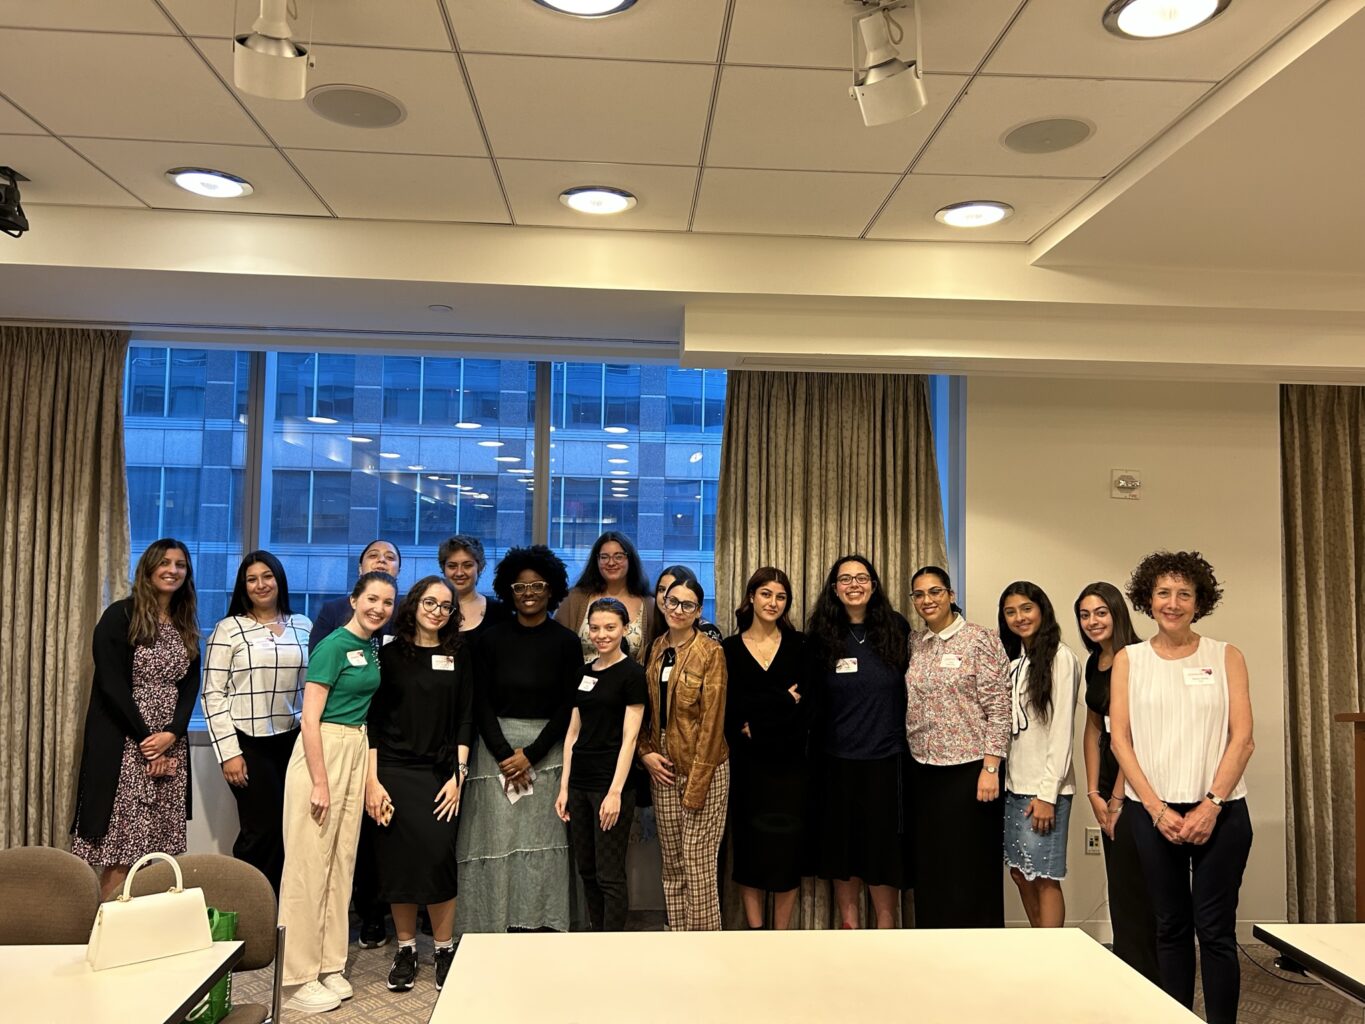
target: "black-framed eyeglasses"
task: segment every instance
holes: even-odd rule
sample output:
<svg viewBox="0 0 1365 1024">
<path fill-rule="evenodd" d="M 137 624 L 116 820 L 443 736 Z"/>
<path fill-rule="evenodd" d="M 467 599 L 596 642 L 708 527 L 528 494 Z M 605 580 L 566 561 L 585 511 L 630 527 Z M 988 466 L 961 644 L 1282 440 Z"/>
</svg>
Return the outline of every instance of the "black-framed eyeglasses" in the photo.
<svg viewBox="0 0 1365 1024">
<path fill-rule="evenodd" d="M 846 587 L 855 583 L 865 585 L 871 583 L 871 576 L 866 573 L 859 573 L 857 574 L 843 574 L 836 577 L 836 583 L 837 585 Z"/>
<path fill-rule="evenodd" d="M 671 596 L 666 596 L 663 601 L 664 607 L 670 611 L 681 611 L 686 614 L 690 614 L 695 613 L 699 608 L 698 602 L 687 600 L 680 600 Z"/>
<path fill-rule="evenodd" d="M 442 615 L 447 616 L 452 614 L 454 606 L 451 602 L 442 602 L 432 597 L 427 596 L 420 599 L 420 606 L 429 613 L 439 611 Z"/>
<path fill-rule="evenodd" d="M 911 596 L 913 601 L 921 601 L 927 598 L 937 599 L 941 598 L 948 593 L 947 589 L 941 586 L 937 586 L 926 590 L 913 590 Z"/>
<path fill-rule="evenodd" d="M 538 596 L 544 594 L 548 588 L 548 584 L 544 581 L 537 581 L 533 582 L 520 582 L 512 584 L 510 589 L 514 594 L 519 596 L 527 594 Z"/>
</svg>

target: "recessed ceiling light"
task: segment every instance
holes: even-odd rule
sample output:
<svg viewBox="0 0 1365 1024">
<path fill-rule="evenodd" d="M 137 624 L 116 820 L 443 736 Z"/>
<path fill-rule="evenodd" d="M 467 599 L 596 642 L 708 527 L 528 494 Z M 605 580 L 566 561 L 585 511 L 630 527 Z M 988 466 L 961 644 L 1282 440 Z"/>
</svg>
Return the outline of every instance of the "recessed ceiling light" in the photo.
<svg viewBox="0 0 1365 1024">
<path fill-rule="evenodd" d="M 502 463 L 516 463 L 521 461 L 520 457 L 508 456 L 494 456 L 494 461 Z"/>
<path fill-rule="evenodd" d="M 693 453 L 689 458 L 689 463 L 696 463 L 701 461 L 703 457 L 703 453 L 699 451 Z"/>
<path fill-rule="evenodd" d="M 415 471 L 420 471 L 426 468 L 421 464 L 413 464 L 406 467 L 410 470 Z"/>
<path fill-rule="evenodd" d="M 628 471 L 624 470 L 612 470 L 609 474 L 615 476 L 628 475 Z"/>
<path fill-rule="evenodd" d="M 322 425 L 334 425 L 338 423 L 338 419 L 324 416 L 309 416 L 305 419 L 311 423 Z"/>
<path fill-rule="evenodd" d="M 629 446 L 627 444 L 619 442 L 606 443 L 606 448 L 614 450 L 627 450 Z"/>
<path fill-rule="evenodd" d="M 513 474 L 529 474 L 533 472 L 533 470 L 529 468 L 509 468 L 506 472 Z"/>
<path fill-rule="evenodd" d="M 1101 20 L 1110 32 L 1123 38 L 1136 39 L 1164 38 L 1189 31 L 1201 26 L 1223 12 L 1232 0 L 1115 0 L 1106 7 Z"/>
<path fill-rule="evenodd" d="M 560 202 L 577 212 L 595 215 L 605 215 L 621 213 L 634 207 L 637 201 L 634 195 L 624 190 L 608 186 L 593 185 L 570 188 L 560 194 Z"/>
<path fill-rule="evenodd" d="M 604 17 L 619 13 L 633 6 L 636 0 L 534 0 L 540 5 L 557 12 L 583 18 L 591 18 Z"/>
<path fill-rule="evenodd" d="M 621 426 L 608 426 L 603 428 L 605 432 L 616 434 L 624 434 L 629 432 L 628 428 Z"/>
<path fill-rule="evenodd" d="M 483 441 L 477 442 L 478 446 L 493 448 L 504 447 L 504 442 L 496 440 L 485 440 Z"/>
<path fill-rule="evenodd" d="M 380 452 L 380 457 L 388 459 L 395 459 L 400 457 L 400 453 L 388 452 Z"/>
<path fill-rule="evenodd" d="M 199 196 L 215 199 L 230 199 L 250 196 L 254 190 L 251 184 L 245 179 L 230 173 L 207 168 L 189 167 L 180 167 L 167 170 L 166 175 L 176 186 Z"/>
<path fill-rule="evenodd" d="M 1026 154 L 1042 154 L 1059 152 L 1083 142 L 1093 134 L 1094 126 L 1088 122 L 1072 118 L 1049 118 L 1025 123 L 1010 130 L 1001 139 L 1003 145 L 1011 150 Z"/>
<path fill-rule="evenodd" d="M 351 442 L 361 444 L 368 443 L 372 443 L 372 438 L 356 435 L 348 435 L 346 439 Z"/>
<path fill-rule="evenodd" d="M 628 459 L 624 458 L 611 458 L 606 461 L 610 464 L 623 465 L 628 464 Z"/>
<path fill-rule="evenodd" d="M 362 86 L 336 83 L 319 86 L 309 91 L 306 98 L 307 105 L 320 116 L 335 123 L 350 127 L 373 129 L 396 125 L 405 119 L 406 111 L 400 101 L 384 93 Z"/>
<path fill-rule="evenodd" d="M 457 423 L 454 425 L 457 429 L 472 430 L 482 428 L 482 424 L 468 421 L 462 421 Z"/>
<path fill-rule="evenodd" d="M 1010 205 L 997 201 L 979 200 L 953 204 L 940 209 L 935 215 L 935 219 L 945 225 L 962 228 L 970 228 L 983 227 L 1000 222 L 1012 215 L 1014 211 Z"/>
</svg>

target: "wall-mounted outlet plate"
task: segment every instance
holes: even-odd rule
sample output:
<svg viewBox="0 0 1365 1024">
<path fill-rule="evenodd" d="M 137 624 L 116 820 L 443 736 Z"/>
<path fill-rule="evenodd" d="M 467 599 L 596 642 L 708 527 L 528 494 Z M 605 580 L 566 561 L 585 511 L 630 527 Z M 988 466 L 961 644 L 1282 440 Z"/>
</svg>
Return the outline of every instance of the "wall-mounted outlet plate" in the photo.
<svg viewBox="0 0 1365 1024">
<path fill-rule="evenodd" d="M 1101 832 L 1100 828 L 1096 827 L 1087 827 L 1085 830 L 1085 855 L 1098 855 L 1102 853 Z"/>
</svg>

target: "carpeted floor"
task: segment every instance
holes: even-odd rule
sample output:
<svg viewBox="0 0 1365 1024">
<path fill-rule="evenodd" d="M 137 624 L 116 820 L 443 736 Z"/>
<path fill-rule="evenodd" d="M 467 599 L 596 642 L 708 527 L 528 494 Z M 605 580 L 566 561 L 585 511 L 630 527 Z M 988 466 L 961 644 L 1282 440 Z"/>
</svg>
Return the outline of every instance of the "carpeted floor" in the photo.
<svg viewBox="0 0 1365 1024">
<path fill-rule="evenodd" d="M 420 971 L 415 989 L 405 993 L 390 993 L 384 985 L 395 946 L 392 941 L 382 948 L 363 950 L 352 946 L 349 977 L 357 995 L 335 1012 L 310 1018 L 283 1012 L 281 1024 L 294 1024 L 311 1018 L 333 1024 L 427 1024 L 437 997 L 431 965 L 431 939 L 419 936 Z M 1359 1017 L 1359 1009 L 1317 983 L 1280 972 L 1273 967 L 1274 951 L 1263 945 L 1243 946 L 1242 993 L 1239 1018 L 1241 1024 L 1336 1024 Z M 237 975 L 234 980 L 234 1001 L 269 1002 L 270 973 L 265 971 Z M 632 927 L 650 930 L 663 928 L 657 914 L 632 921 Z M 1197 996 L 1196 1013 L 1203 1009 Z"/>
</svg>

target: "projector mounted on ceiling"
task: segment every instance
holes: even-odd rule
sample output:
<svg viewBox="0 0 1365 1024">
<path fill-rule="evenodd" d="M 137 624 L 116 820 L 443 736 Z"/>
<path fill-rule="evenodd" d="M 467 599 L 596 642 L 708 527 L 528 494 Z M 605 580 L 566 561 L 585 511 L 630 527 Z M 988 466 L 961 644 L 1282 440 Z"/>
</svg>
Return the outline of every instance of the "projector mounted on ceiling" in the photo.
<svg viewBox="0 0 1365 1024">
<path fill-rule="evenodd" d="M 249 34 L 235 37 L 233 46 L 235 86 L 243 92 L 270 99 L 301 100 L 305 97 L 307 69 L 310 63 L 307 50 L 293 42 L 288 20 L 289 0 L 261 0 L 260 13 Z"/>
<path fill-rule="evenodd" d="M 7 166 L 0 166 L 0 232 L 18 238 L 29 229 L 29 223 L 21 205 L 18 181 L 27 181 L 27 178 Z"/>
<path fill-rule="evenodd" d="M 874 9 L 853 19 L 853 83 L 849 93 L 858 103 L 864 123 L 870 127 L 894 122 L 918 113 L 927 105 L 927 98 L 922 76 L 922 36 L 918 0 L 857 0 L 865 7 Z M 915 25 L 914 59 L 908 63 L 901 58 L 898 46 L 904 39 L 904 31 L 891 12 L 907 8 L 913 14 Z M 864 56 L 859 59 L 859 42 Z"/>
</svg>

